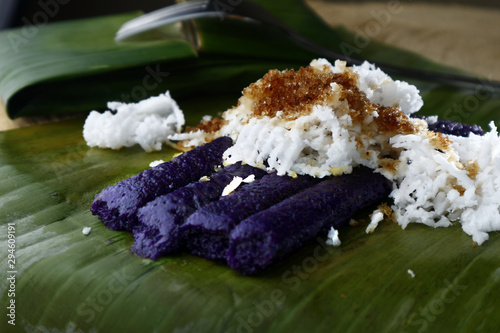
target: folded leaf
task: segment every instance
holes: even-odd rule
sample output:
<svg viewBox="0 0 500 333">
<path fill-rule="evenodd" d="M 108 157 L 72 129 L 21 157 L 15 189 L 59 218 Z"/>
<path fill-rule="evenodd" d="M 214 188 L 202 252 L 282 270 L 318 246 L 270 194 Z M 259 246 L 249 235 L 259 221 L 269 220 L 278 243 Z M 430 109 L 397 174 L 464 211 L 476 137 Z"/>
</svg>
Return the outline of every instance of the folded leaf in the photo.
<svg viewBox="0 0 500 333">
<path fill-rule="evenodd" d="M 0 94 L 11 117 L 36 113 L 67 112 L 82 111 L 99 101 L 102 106 L 103 99 L 129 92 L 139 85 L 144 84 L 143 90 L 156 84 L 167 76 L 164 69 L 160 71 L 155 64 L 163 62 L 196 57 L 196 53 L 190 44 L 182 38 L 181 30 L 172 28 L 170 32 L 174 36 L 166 40 L 155 40 L 117 44 L 113 42 L 114 34 L 121 24 L 138 14 L 125 14 L 115 16 L 87 19 L 7 30 L 0 34 L 0 43 L 3 47 L 0 51 Z"/>
</svg>

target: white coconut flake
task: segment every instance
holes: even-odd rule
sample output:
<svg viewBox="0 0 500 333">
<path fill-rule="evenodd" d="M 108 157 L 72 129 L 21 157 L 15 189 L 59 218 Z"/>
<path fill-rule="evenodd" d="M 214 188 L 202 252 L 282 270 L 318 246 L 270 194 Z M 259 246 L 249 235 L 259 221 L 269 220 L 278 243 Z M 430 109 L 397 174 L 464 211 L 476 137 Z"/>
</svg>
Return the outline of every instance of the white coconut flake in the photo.
<svg viewBox="0 0 500 333">
<path fill-rule="evenodd" d="M 329 231 L 326 242 L 327 245 L 331 245 L 335 247 L 341 245 L 341 242 L 339 238 L 339 232 L 333 227 L 331 227 L 331 228 Z"/>
<path fill-rule="evenodd" d="M 85 235 L 89 235 L 91 230 L 91 227 L 84 227 L 82 231 L 83 234 Z"/>
<path fill-rule="evenodd" d="M 150 168 L 153 168 L 161 164 L 166 163 L 162 160 L 154 160 L 156 161 L 152 161 L 149 165 Z"/>
<path fill-rule="evenodd" d="M 238 176 L 235 176 L 227 186 L 223 189 L 222 196 L 226 196 L 233 192 L 235 190 L 242 184 L 243 180 L 243 178 Z"/>
<path fill-rule="evenodd" d="M 423 100 L 419 94 L 419 90 L 414 86 L 402 81 L 392 79 L 380 69 L 374 65 L 365 61 L 359 66 L 353 66 L 354 70 L 359 76 L 359 89 L 364 92 L 369 100 L 373 103 L 389 107 L 398 107 L 406 114 L 410 114 L 418 111 L 423 105 Z"/>
<path fill-rule="evenodd" d="M 408 269 L 407 272 L 411 277 L 411 278 L 415 278 L 415 273 L 410 269 Z"/>
<path fill-rule="evenodd" d="M 371 220 L 369 224 L 366 229 L 366 233 L 373 233 L 374 231 L 377 227 L 380 221 L 381 222 L 383 220 L 384 216 L 383 212 L 379 209 L 378 209 L 374 211 L 371 216 Z"/>
<path fill-rule="evenodd" d="M 124 147 L 128 147 L 138 144 L 146 151 L 151 151 L 160 150 L 163 143 L 168 143 L 168 136 L 172 135 L 180 131 L 185 122 L 184 116 L 178 105 L 171 97 L 168 91 L 166 93 L 135 103 L 128 104 L 119 102 L 109 102 L 108 105 L 109 110 L 102 113 L 95 111 L 91 111 L 85 122 L 83 130 L 83 136 L 88 145 L 92 147 L 118 149 Z"/>
<path fill-rule="evenodd" d="M 255 181 L 255 176 L 256 175 L 252 174 L 248 176 L 241 181 L 244 183 L 253 183 L 251 182 Z"/>
<path fill-rule="evenodd" d="M 210 181 L 210 177 L 205 175 L 206 176 L 202 176 L 199 181 L 201 182 L 205 182 Z"/>
</svg>

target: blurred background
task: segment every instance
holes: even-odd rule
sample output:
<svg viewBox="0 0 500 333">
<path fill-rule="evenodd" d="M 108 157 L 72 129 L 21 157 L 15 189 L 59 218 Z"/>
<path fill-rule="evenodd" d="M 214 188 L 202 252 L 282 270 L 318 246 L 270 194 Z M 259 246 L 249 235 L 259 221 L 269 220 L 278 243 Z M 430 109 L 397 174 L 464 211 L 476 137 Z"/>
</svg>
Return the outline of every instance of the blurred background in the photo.
<svg viewBox="0 0 500 333">
<path fill-rule="evenodd" d="M 367 34 L 372 39 L 422 54 L 435 61 L 453 66 L 493 79 L 500 80 L 500 41 L 500 0 L 495 0 L 304 0 L 324 21 L 333 26 L 342 25 L 351 30 Z M 44 24 L 51 22 L 134 11 L 148 12 L 175 3 L 176 0 L 52 0 L 0 0 L 0 29 L 13 28 L 25 25 Z M 391 8 L 397 8 L 376 32 L 370 34 L 370 30 Z"/>
<path fill-rule="evenodd" d="M 342 25 L 356 34 L 354 44 L 374 40 L 419 54 L 433 61 L 469 72 L 489 80 L 500 80 L 500 18 L 500 0 L 337 0 L 304 0 L 323 20 L 332 26 Z M 28 25 L 39 24 L 43 25 L 50 22 L 136 11 L 148 12 L 172 4 L 175 0 L 46 0 L 0 0 L 0 30 Z M 2 121 L 2 106 L 0 101 L 0 131 L 7 121 L 6 115 Z"/>
<path fill-rule="evenodd" d="M 57 8 L 57 12 L 52 15 L 47 15 L 49 21 L 58 21 L 84 17 L 97 16 L 123 12 L 141 10 L 147 12 L 174 3 L 176 0 L 149 0 L 137 1 L 115 0 L 12 0 L 0 0 L 0 29 L 20 26 L 31 22 L 35 14 L 41 10 L 52 8 Z M 44 11 L 50 14 L 50 11 L 46 10 Z"/>
<path fill-rule="evenodd" d="M 47 16 L 49 21 L 59 21 L 82 17 L 97 16 L 130 11 L 141 10 L 147 12 L 174 3 L 176 0 L 154 0 L 136 1 L 114 0 L 7 0 L 0 0 L 0 29 L 18 26 L 31 23 L 35 15 L 46 8 L 45 12 L 50 13 L 50 8 L 57 8 L 57 13 Z M 500 4 L 498 0 L 442 0 L 438 1 L 430 0 L 416 1 L 402 0 L 401 3 L 416 2 L 463 4 L 470 4 L 476 6 L 495 6 L 499 8 Z M 324 2 L 351 3 L 376 2 L 387 3 L 388 0 L 369 1 L 355 0 L 324 0 Z"/>
<path fill-rule="evenodd" d="M 365 37 L 421 54 L 437 62 L 454 66 L 490 79 L 500 80 L 500 40 L 500 0 L 303 0 L 326 22 L 332 26 L 342 25 L 351 30 L 359 33 Z M 176 0 L 50 0 L 0 0 L 0 29 L 12 28 L 25 25 L 44 24 L 51 22 L 134 11 L 148 12 L 175 3 Z"/>
</svg>

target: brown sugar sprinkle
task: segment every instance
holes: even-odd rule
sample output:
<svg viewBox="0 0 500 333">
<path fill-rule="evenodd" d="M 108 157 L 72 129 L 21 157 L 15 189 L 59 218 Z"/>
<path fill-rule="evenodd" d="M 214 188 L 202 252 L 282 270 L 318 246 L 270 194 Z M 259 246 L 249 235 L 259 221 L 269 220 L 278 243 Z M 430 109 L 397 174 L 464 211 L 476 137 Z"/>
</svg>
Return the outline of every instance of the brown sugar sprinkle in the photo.
<svg viewBox="0 0 500 333">
<path fill-rule="evenodd" d="M 216 117 L 209 121 L 201 121 L 198 125 L 193 128 L 193 127 L 186 126 L 185 132 L 192 132 L 200 130 L 205 132 L 208 133 L 214 133 L 221 129 L 227 122 L 227 121 L 221 118 Z"/>
<path fill-rule="evenodd" d="M 211 120 L 205 120 L 201 121 L 196 127 L 186 126 L 185 131 L 188 132 L 195 132 L 199 130 L 208 134 L 205 137 L 206 142 L 209 142 L 215 139 L 217 137 L 213 135 L 222 128 L 227 122 L 227 121 L 221 118 L 216 117 Z M 184 151 L 188 151 L 196 147 L 194 146 L 187 146 L 181 141 L 175 145 L 177 149 Z"/>
<path fill-rule="evenodd" d="M 432 136 L 430 142 L 433 146 L 434 147 L 442 151 L 446 151 L 450 149 L 451 145 L 451 141 L 439 132 L 432 132 Z"/>
<path fill-rule="evenodd" d="M 377 208 L 381 210 L 384 215 L 389 220 L 395 223 L 397 222 L 394 213 L 393 209 L 386 203 L 383 203 Z"/>
<path fill-rule="evenodd" d="M 379 162 L 380 166 L 384 169 L 387 170 L 392 173 L 396 173 L 398 165 L 399 165 L 399 160 L 390 158 L 381 158 Z"/>
<path fill-rule="evenodd" d="M 330 84 L 336 82 L 345 86 L 353 86 L 356 84 L 355 79 L 347 73 L 335 74 L 328 70 L 321 71 L 313 67 L 308 67 L 297 70 L 288 70 L 284 71 L 274 70 L 269 71 L 263 78 L 244 89 L 243 94 L 253 101 L 253 112 L 255 117 L 275 117 L 278 111 L 283 111 L 285 118 L 291 120 L 310 113 L 314 105 L 324 104 L 330 95 L 332 90 Z"/>
<path fill-rule="evenodd" d="M 458 191 L 461 197 L 462 196 L 463 196 L 466 190 L 463 186 L 456 184 L 452 186 L 453 188 L 454 189 Z"/>
<path fill-rule="evenodd" d="M 406 117 L 402 111 L 395 107 L 387 107 L 374 104 L 369 101 L 364 93 L 359 90 L 356 86 L 352 86 L 348 90 L 344 91 L 344 98 L 347 100 L 352 111 L 350 115 L 353 119 L 359 122 L 363 121 L 367 115 L 377 113 L 378 117 L 373 118 L 373 122 L 377 125 L 378 131 L 385 133 L 402 134 L 411 134 L 417 131 L 412 122 Z"/>
<path fill-rule="evenodd" d="M 470 178 L 475 181 L 478 174 L 480 169 L 478 164 L 476 160 L 474 161 L 469 161 L 465 166 L 466 169 L 468 173 L 469 178 Z"/>
<path fill-rule="evenodd" d="M 381 212 L 384 216 L 386 220 L 393 221 L 391 222 L 397 223 L 396 217 L 395 217 L 393 209 L 386 203 L 384 202 L 385 203 L 381 203 L 377 208 L 377 210 Z"/>
</svg>

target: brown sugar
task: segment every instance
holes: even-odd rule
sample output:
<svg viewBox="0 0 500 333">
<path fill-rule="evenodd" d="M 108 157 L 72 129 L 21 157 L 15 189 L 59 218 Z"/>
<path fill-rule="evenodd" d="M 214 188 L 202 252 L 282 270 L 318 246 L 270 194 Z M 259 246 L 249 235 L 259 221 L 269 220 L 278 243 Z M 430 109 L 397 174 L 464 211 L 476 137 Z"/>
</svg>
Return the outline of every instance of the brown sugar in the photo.
<svg viewBox="0 0 500 333">
<path fill-rule="evenodd" d="M 472 180 L 476 180 L 476 178 L 480 170 L 480 168 L 476 160 L 473 161 L 469 161 L 465 166 L 469 176 Z"/>
<path fill-rule="evenodd" d="M 186 132 L 203 131 L 207 133 L 214 133 L 221 129 L 227 122 L 227 121 L 220 118 L 216 117 L 211 120 L 206 121 L 206 120 L 200 122 L 198 125 L 193 128 L 188 126 L 186 128 Z"/>
<path fill-rule="evenodd" d="M 437 149 L 441 151 L 446 151 L 450 149 L 451 145 L 451 141 L 446 137 L 442 134 L 438 132 L 428 132 L 432 134 L 431 143 L 435 149 Z"/>
<path fill-rule="evenodd" d="M 454 189 L 458 191 L 461 197 L 462 196 L 463 196 L 466 191 L 466 190 L 463 186 L 456 184 L 452 186 L 453 188 Z"/>
<path fill-rule="evenodd" d="M 278 111 L 283 111 L 285 119 L 293 120 L 299 117 L 310 113 L 314 105 L 320 105 L 325 104 L 332 91 L 331 84 L 335 82 L 340 83 L 345 86 L 353 86 L 356 84 L 355 79 L 346 73 L 336 74 L 328 70 L 322 71 L 312 67 L 307 67 L 296 70 L 288 70 L 284 71 L 274 70 L 269 71 L 263 78 L 244 89 L 243 94 L 254 102 L 252 106 L 254 116 L 259 117 L 275 117 Z"/>
</svg>

